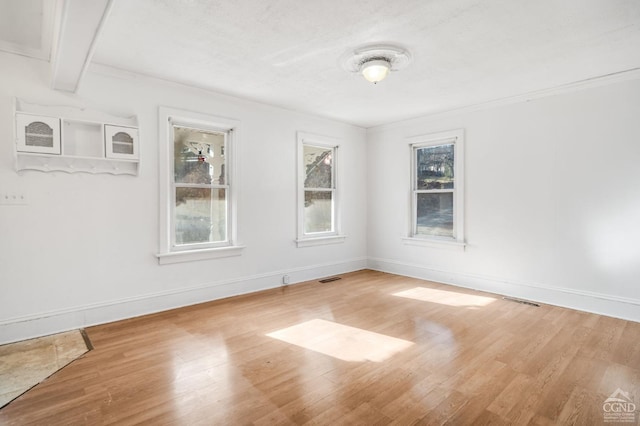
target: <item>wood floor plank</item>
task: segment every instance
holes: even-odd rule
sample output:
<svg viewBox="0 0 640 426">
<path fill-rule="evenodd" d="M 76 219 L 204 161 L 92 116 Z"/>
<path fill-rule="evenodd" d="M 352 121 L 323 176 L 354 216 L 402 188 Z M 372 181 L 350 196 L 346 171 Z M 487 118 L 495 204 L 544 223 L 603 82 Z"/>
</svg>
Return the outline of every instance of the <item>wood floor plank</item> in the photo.
<svg viewBox="0 0 640 426">
<path fill-rule="evenodd" d="M 94 349 L 0 410 L 1 425 L 125 425 L 142 424 L 165 425 L 328 425 L 381 425 L 602 424 L 602 402 L 620 387 L 640 407 L 640 324 L 547 305 L 535 307 L 504 300 L 499 296 L 375 271 L 361 271 L 342 275 L 342 280 L 326 283 L 310 282 L 87 328 Z M 335 323 L 339 331 L 313 335 L 298 328 L 318 320 L 329 331 Z M 303 338 L 295 344 L 269 336 L 292 327 Z M 399 350 L 379 351 L 399 339 L 408 343 Z M 353 344 L 366 336 L 380 343 L 363 342 L 354 353 Z M 366 348 L 378 348 L 376 357 L 366 356 Z M 320 343 L 331 351 L 320 352 L 314 345 Z M 359 330 L 366 333 L 357 335 L 344 330 Z"/>
<path fill-rule="evenodd" d="M 488 415 L 487 407 L 494 401 L 502 391 L 513 379 L 518 374 L 507 366 L 499 364 L 493 364 L 500 368 L 486 369 L 488 370 L 480 369 L 477 375 L 479 379 L 476 386 L 471 392 L 466 392 L 462 388 L 462 392 L 469 397 L 464 409 L 458 411 L 445 422 L 446 425 L 471 425 L 479 422 L 479 418 Z M 507 422 L 496 415 L 491 415 L 496 418 L 501 419 L 499 424 Z"/>
<path fill-rule="evenodd" d="M 543 393 L 539 393 L 539 399 L 537 402 L 537 413 L 548 419 L 557 420 L 564 407 L 568 402 L 576 387 L 581 387 L 587 389 L 597 389 L 604 375 L 607 365 L 604 361 L 588 359 L 579 356 L 575 356 L 567 364 L 562 374 L 562 380 L 558 380 L 557 383 L 548 385 Z"/>
<path fill-rule="evenodd" d="M 561 412 L 556 420 L 557 424 L 586 425 L 599 424 L 603 422 L 602 411 L 602 406 L 603 400 L 599 399 L 591 392 L 579 386 L 576 386 L 570 396 L 569 400 L 565 403 Z"/>
<path fill-rule="evenodd" d="M 533 382 L 533 378 L 527 374 L 518 373 L 507 385 L 494 401 L 486 409 L 496 414 L 502 418 L 506 418 L 508 414 L 511 410 L 528 390 Z"/>
<path fill-rule="evenodd" d="M 619 339 L 617 346 L 613 350 L 611 358 L 614 362 L 633 368 L 638 368 L 640 365 L 640 341 L 637 337 L 640 333 L 640 323 L 624 322 L 624 327 Z"/>
</svg>

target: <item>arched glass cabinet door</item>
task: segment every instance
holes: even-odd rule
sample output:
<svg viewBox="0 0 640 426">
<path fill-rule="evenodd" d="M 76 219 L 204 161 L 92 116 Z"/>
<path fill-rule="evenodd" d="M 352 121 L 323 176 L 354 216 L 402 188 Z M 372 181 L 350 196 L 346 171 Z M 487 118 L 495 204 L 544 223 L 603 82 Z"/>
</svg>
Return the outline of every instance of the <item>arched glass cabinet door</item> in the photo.
<svg viewBox="0 0 640 426">
<path fill-rule="evenodd" d="M 105 153 L 107 158 L 126 159 L 130 159 L 134 160 L 139 158 L 138 145 L 138 128 L 109 125 L 104 125 L 105 145 Z"/>
<path fill-rule="evenodd" d="M 17 152 L 54 154 L 58 156 L 61 152 L 60 137 L 60 120 L 57 118 L 18 113 L 16 115 L 16 136 Z"/>
</svg>

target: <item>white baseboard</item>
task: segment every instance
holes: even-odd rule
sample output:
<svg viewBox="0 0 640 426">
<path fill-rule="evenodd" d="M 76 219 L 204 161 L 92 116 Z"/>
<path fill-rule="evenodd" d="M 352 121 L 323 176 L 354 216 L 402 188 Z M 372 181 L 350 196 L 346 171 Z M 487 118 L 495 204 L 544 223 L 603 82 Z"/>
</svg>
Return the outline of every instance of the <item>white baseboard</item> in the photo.
<svg viewBox="0 0 640 426">
<path fill-rule="evenodd" d="M 632 321 L 640 323 L 640 299 L 618 297 L 599 293 L 527 283 L 514 282 L 494 277 L 481 276 L 472 274 L 438 270 L 418 265 L 388 259 L 368 258 L 368 269 L 432 281 L 477 290 L 533 301 L 545 304 L 569 308 L 578 310 Z"/>
<path fill-rule="evenodd" d="M 282 275 L 289 275 L 292 284 L 364 269 L 369 269 L 422 279 L 534 301 L 633 321 L 640 322 L 640 300 L 536 284 L 511 282 L 503 279 L 441 270 L 387 259 L 369 258 L 358 258 L 340 262 L 271 272 L 263 274 L 237 278 L 232 280 L 213 282 L 198 286 L 66 309 L 39 313 L 27 316 L 11 318 L 0 321 L 0 344 L 13 342 L 163 311 L 224 298 L 278 287 L 282 285 Z"/>
<path fill-rule="evenodd" d="M 339 262 L 285 270 L 215 282 L 208 283 L 195 287 L 180 289 L 94 304 L 53 311 L 39 313 L 27 316 L 11 318 L 0 321 L 0 344 L 8 343 L 120 320 L 224 298 L 278 287 L 282 285 L 282 275 L 290 275 L 290 285 L 323 277 L 365 269 L 367 265 L 367 258 L 357 258 Z"/>
</svg>

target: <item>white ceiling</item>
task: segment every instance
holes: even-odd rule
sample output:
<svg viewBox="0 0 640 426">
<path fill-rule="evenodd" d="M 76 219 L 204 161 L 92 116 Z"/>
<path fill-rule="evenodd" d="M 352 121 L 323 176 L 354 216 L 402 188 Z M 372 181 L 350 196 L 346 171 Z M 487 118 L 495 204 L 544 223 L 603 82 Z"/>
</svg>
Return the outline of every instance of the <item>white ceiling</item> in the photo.
<svg viewBox="0 0 640 426">
<path fill-rule="evenodd" d="M 0 0 L 0 51 L 22 55 L 49 61 L 53 28 L 54 1 L 38 0 Z"/>
<path fill-rule="evenodd" d="M 640 68 L 640 0 L 634 0 L 304 0 L 113 0 L 96 39 L 91 62 L 204 88 L 270 104 L 323 116 L 366 127 L 527 93 L 606 75 Z M 393 73 L 383 82 L 373 85 L 357 75 L 346 72 L 340 65 L 340 58 L 361 45 L 386 42 L 403 46 L 411 52 L 414 60 L 406 69 Z M 22 26 L 3 27 L 4 22 L 14 22 L 21 13 L 34 13 L 29 3 L 52 3 L 57 0 L 0 0 L 0 39 L 19 38 Z M 25 44 L 34 41 L 23 34 Z"/>
</svg>

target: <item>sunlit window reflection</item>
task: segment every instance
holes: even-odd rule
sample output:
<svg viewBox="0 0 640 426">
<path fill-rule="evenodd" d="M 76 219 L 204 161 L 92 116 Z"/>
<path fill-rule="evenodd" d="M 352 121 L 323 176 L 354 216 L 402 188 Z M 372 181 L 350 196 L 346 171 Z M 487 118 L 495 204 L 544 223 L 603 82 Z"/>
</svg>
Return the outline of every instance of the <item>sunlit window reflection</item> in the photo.
<svg viewBox="0 0 640 426">
<path fill-rule="evenodd" d="M 411 346 L 412 342 L 320 319 L 314 319 L 266 335 L 268 336 L 298 346 L 318 352 L 344 361 L 359 362 L 367 361 L 382 362 L 397 353 Z"/>
<path fill-rule="evenodd" d="M 455 292 L 421 287 L 414 288 L 392 294 L 395 296 L 430 302 L 458 307 L 478 307 L 485 306 L 496 300 L 495 298 Z"/>
</svg>

